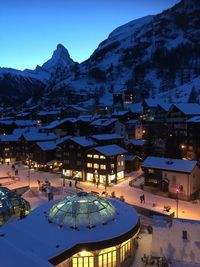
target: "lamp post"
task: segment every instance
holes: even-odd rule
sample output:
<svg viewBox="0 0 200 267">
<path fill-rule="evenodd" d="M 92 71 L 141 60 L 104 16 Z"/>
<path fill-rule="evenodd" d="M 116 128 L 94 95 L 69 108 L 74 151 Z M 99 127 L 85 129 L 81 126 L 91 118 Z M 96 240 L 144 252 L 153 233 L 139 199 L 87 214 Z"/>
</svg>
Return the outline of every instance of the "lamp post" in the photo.
<svg viewBox="0 0 200 267">
<path fill-rule="evenodd" d="M 27 179 L 28 177 L 28 185 L 30 189 L 30 170 L 28 170 Z"/>
<path fill-rule="evenodd" d="M 178 202 L 179 198 L 178 200 L 178 194 L 180 191 L 180 189 L 178 185 L 176 188 L 176 214 L 178 219 Z"/>
</svg>

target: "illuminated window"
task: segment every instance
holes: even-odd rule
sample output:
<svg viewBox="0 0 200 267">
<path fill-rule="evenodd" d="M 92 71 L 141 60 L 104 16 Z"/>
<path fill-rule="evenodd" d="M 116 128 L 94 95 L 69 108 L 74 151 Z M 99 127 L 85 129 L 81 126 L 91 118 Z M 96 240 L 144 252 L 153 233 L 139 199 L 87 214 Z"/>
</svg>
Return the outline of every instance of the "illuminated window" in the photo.
<svg viewBox="0 0 200 267">
<path fill-rule="evenodd" d="M 99 264 L 97 265 L 100 267 L 116 267 L 116 248 L 114 247 L 110 247 L 110 248 L 102 250 L 99 254 L 98 261 Z"/>
<path fill-rule="evenodd" d="M 95 163 L 94 163 L 94 167 L 95 169 L 99 169 L 99 164 Z"/>
<path fill-rule="evenodd" d="M 155 171 L 153 169 L 149 169 L 148 172 L 153 174 Z"/>
<path fill-rule="evenodd" d="M 100 167 L 101 169 L 106 170 L 106 165 L 101 164 Z"/>
<path fill-rule="evenodd" d="M 120 251 L 120 262 L 123 263 L 130 255 L 131 257 L 131 248 L 130 244 L 131 240 L 129 238 L 129 240 L 121 244 Z"/>
<path fill-rule="evenodd" d="M 115 164 L 112 164 L 110 165 L 112 170 L 113 169 L 115 168 Z"/>
<path fill-rule="evenodd" d="M 90 168 L 92 168 L 92 163 L 87 163 L 87 167 Z"/>
<path fill-rule="evenodd" d="M 99 155 L 95 154 L 94 157 L 95 158 L 99 158 Z"/>
<path fill-rule="evenodd" d="M 72 267 L 94 267 L 94 258 L 92 253 L 84 251 L 81 252 L 76 254 L 75 254 L 72 259 Z"/>
<path fill-rule="evenodd" d="M 87 154 L 88 159 L 89 158 L 92 158 L 92 154 Z"/>
<path fill-rule="evenodd" d="M 106 157 L 102 155 L 101 154 L 100 159 L 105 159 Z"/>
</svg>

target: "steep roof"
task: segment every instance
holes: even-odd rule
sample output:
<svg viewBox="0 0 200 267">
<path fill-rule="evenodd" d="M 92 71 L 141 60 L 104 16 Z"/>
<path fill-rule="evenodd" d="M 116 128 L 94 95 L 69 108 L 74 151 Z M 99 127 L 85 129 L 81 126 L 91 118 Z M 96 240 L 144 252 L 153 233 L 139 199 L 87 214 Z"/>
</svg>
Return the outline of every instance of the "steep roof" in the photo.
<svg viewBox="0 0 200 267">
<path fill-rule="evenodd" d="M 79 136 L 81 137 L 74 137 L 69 140 L 71 140 L 76 143 L 83 147 L 88 147 L 96 145 L 96 142 L 91 139 L 91 138 L 83 136 Z"/>
<path fill-rule="evenodd" d="M 200 105 L 196 103 L 182 103 L 180 104 L 172 104 L 174 105 L 170 108 L 174 108 L 172 107 L 174 106 L 180 110 L 180 111 L 186 115 L 200 115 Z"/>
</svg>

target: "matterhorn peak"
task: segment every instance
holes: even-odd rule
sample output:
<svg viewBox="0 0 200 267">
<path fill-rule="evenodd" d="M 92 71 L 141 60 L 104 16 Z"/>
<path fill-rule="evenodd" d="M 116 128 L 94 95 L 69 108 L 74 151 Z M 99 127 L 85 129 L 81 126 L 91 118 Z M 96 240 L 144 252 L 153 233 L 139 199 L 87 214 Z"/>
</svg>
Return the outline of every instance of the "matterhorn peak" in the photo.
<svg viewBox="0 0 200 267">
<path fill-rule="evenodd" d="M 68 50 L 61 44 L 58 44 L 56 48 L 56 50 L 54 50 L 52 57 L 46 62 L 42 65 L 42 68 L 52 73 L 53 72 L 59 67 L 64 69 L 69 68 L 74 64 L 74 62 L 70 57 Z"/>
</svg>

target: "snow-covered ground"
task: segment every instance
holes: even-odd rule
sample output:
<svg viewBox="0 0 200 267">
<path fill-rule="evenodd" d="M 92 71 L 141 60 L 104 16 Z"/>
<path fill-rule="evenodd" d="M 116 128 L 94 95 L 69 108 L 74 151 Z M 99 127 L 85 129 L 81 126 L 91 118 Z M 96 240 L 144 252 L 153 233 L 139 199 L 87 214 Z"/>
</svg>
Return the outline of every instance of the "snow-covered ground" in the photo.
<svg viewBox="0 0 200 267">
<path fill-rule="evenodd" d="M 129 181 L 136 177 L 141 175 L 141 171 L 133 172 L 129 178 L 122 182 L 116 185 L 111 186 L 107 188 L 107 191 L 110 195 L 114 190 L 117 197 L 124 196 L 126 202 L 130 203 L 130 204 L 145 208 L 159 212 L 163 212 L 165 206 L 171 206 L 171 210 L 176 211 L 176 199 L 173 199 L 155 195 L 149 192 L 145 192 L 139 188 L 129 187 Z M 44 182 L 46 178 L 50 181 L 52 186 L 62 188 L 63 181 L 60 174 L 30 170 L 24 165 L 21 165 L 17 167 L 19 171 L 19 180 L 15 181 L 11 181 L 11 183 L 4 185 L 12 189 L 24 186 L 28 186 L 29 182 L 29 172 L 30 174 L 30 187 L 38 188 L 38 184 L 37 180 Z M 178 207 L 178 212 L 179 218 L 184 218 L 189 219 L 200 220 L 200 201 L 191 202 L 183 201 L 179 200 Z M 104 185 L 100 185 L 98 189 L 93 183 L 85 182 L 81 182 L 78 186 L 83 190 L 88 192 L 93 191 L 101 193 L 105 191 Z M 4 165 L 0 165 L 0 178 L 7 176 L 8 171 L 13 175 L 14 173 L 9 165 L 2 164 Z M 39 204 L 41 202 L 36 198 L 33 205 L 33 196 L 30 202 L 33 207 L 37 206 L 35 202 Z M 140 196 L 145 193 L 145 203 L 140 203 Z M 39 197 L 44 201 L 47 201 L 47 198 L 43 195 Z M 54 197 L 59 198 L 63 196 L 64 192 Z M 74 182 L 72 182 L 72 187 L 75 188 Z M 69 188 L 67 183 L 65 189 L 66 190 Z M 60 192 L 63 192 L 61 189 Z"/>
</svg>

